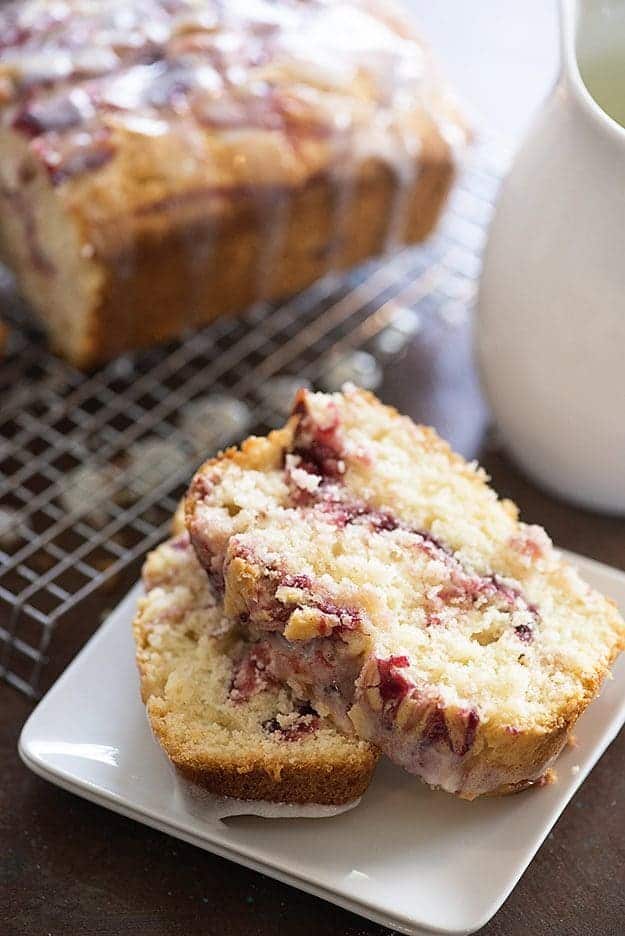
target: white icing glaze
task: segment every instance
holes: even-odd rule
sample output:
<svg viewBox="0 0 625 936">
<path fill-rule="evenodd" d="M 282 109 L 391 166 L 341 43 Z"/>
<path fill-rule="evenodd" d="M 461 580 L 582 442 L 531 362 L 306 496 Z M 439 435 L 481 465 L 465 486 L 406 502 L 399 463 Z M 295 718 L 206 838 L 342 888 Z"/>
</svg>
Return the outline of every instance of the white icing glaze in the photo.
<svg viewBox="0 0 625 936">
<path fill-rule="evenodd" d="M 151 135 L 165 122 L 173 131 L 179 119 L 190 114 L 207 129 L 261 128 L 289 135 L 325 137 L 335 141 L 340 157 L 346 156 L 342 136 L 348 137 L 351 162 L 380 158 L 397 173 L 401 187 L 408 187 L 421 140 L 407 118 L 418 100 L 427 111 L 431 96 L 423 49 L 416 39 L 404 36 L 359 1 L 311 0 L 306 4 L 289 0 L 274 4 L 263 0 L 232 0 L 227 5 L 205 0 L 118 0 L 99 5 L 81 0 L 63 2 L 31 0 L 7 7 L 0 15 L 0 74 L 10 78 L 14 105 L 3 120 L 12 120 L 24 106 L 34 121 L 28 129 L 33 136 L 49 133 L 47 107 L 79 83 L 93 101 L 96 115 L 81 117 L 87 131 L 115 123 L 115 110 L 128 110 L 143 120 L 134 122 L 133 130 Z"/>
<path fill-rule="evenodd" d="M 89 0 L 23 0 L 0 10 L 0 105 L 0 125 L 10 125 L 29 140 L 31 152 L 41 160 L 55 186 L 89 173 L 105 171 L 123 149 L 122 137 L 144 137 L 146 177 L 151 178 L 149 153 L 157 146 L 156 176 L 189 181 L 189 187 L 217 193 L 238 190 L 240 198 L 252 202 L 264 230 L 255 280 L 257 298 L 264 298 L 287 233 L 289 201 L 280 193 L 322 178 L 331 182 L 333 197 L 333 230 L 320 261 L 320 273 L 334 270 L 345 249 L 345 221 L 349 218 L 358 167 L 369 161 L 383 162 L 396 180 L 385 246 L 402 243 L 424 132 L 452 142 L 465 133 L 439 102 L 445 100 L 422 45 L 390 7 L 372 0 L 111 0 L 97 5 Z M 196 245 L 190 243 L 189 303 L 198 304 L 202 264 L 209 265 L 214 233 L 204 232 Z M 129 275 L 134 267 L 131 229 L 126 231 L 124 256 Z M 164 183 L 159 193 L 166 209 L 169 192 Z M 177 186 L 170 192 L 175 203 Z"/>
</svg>

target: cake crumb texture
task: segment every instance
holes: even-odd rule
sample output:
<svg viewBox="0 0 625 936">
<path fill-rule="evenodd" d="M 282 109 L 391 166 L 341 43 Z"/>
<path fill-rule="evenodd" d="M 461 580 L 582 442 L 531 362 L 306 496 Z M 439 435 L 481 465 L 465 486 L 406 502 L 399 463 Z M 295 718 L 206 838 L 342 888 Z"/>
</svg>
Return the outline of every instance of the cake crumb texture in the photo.
<svg viewBox="0 0 625 936">
<path fill-rule="evenodd" d="M 288 425 L 264 438 L 252 438 L 202 467 L 191 484 L 186 504 L 186 523 L 199 560 L 223 594 L 226 613 L 249 633 L 264 637 L 271 649 L 274 670 L 345 729 L 349 724 L 397 763 L 431 783 L 467 798 L 537 783 L 560 751 L 578 717 L 597 693 L 625 639 L 625 626 L 614 604 L 590 588 L 554 548 L 543 528 L 520 522 L 515 504 L 498 498 L 481 468 L 460 458 L 430 429 L 415 425 L 366 392 L 350 388 L 339 394 L 299 392 Z"/>
<path fill-rule="evenodd" d="M 369 742 L 342 733 L 286 687 L 280 685 L 269 675 L 264 645 L 245 640 L 223 615 L 223 610 L 193 552 L 185 532 L 164 543 L 149 555 L 144 567 L 143 578 L 146 592 L 133 625 L 142 695 L 154 734 L 178 770 L 187 778 L 218 795 L 290 803 L 342 804 L 355 800 L 367 789 L 378 756 Z"/>
</svg>

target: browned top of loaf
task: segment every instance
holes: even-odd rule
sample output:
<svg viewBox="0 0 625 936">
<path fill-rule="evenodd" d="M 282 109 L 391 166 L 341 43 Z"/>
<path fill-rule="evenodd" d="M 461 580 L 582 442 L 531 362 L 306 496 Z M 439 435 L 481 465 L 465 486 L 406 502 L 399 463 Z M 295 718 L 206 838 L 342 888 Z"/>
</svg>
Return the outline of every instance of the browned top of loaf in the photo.
<svg viewBox="0 0 625 936">
<path fill-rule="evenodd" d="M 228 210 L 232 195 L 266 197 L 332 172 L 385 164 L 403 180 L 413 174 L 419 161 L 449 162 L 451 146 L 463 139 L 464 131 L 448 93 L 437 77 L 425 48 L 403 16 L 380 0 L 291 0 L 218 3 L 212 0 L 115 0 L 99 5 L 80 0 L 49 3 L 28 0 L 5 7 L 0 14 L 0 129 L 13 130 L 45 168 L 68 207 L 78 206 L 88 226 L 100 226 L 131 216 L 135 226 L 150 226 L 161 212 L 182 212 L 190 219 Z"/>
</svg>

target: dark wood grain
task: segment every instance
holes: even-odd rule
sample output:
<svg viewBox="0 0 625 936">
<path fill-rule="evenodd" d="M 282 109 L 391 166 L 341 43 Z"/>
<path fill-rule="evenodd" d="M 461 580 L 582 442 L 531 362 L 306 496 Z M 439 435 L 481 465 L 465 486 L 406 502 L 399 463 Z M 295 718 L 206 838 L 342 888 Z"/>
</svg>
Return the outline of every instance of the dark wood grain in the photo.
<svg viewBox="0 0 625 936">
<path fill-rule="evenodd" d="M 0 699 L 0 915 L 6 936 L 113 936 L 139 933 L 143 936 L 274 936 L 317 936 L 322 933 L 350 936 L 377 936 L 388 931 L 305 894 L 158 833 L 59 790 L 31 774 L 18 760 L 16 745 L 20 728 L 32 706 L 14 690 L 1 686 Z M 565 812 L 508 902 L 483 932 L 489 936 L 588 936 L 625 934 L 625 737 L 623 733 L 606 753 Z M 417 417 L 436 423 L 468 456 L 479 452 L 499 491 L 517 500 L 527 520 L 544 523 L 559 544 L 625 569 L 625 521 L 580 511 L 545 495 L 522 477 L 493 443 L 484 443 L 487 419 L 471 363 L 469 325 L 432 320 L 388 379 L 382 395 Z"/>
</svg>

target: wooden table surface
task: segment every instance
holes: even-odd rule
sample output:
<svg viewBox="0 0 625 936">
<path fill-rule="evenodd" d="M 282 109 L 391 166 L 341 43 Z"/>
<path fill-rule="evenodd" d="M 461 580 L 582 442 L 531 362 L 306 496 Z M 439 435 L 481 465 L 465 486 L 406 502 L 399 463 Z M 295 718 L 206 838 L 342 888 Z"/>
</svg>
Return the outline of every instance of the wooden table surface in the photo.
<svg viewBox="0 0 625 936">
<path fill-rule="evenodd" d="M 140 933 L 144 936 L 302 936 L 324 934 L 376 936 L 388 931 L 322 901 L 149 829 L 60 790 L 31 774 L 20 762 L 15 749 L 20 729 L 32 705 L 13 689 L 0 684 L 0 922 L 0 931 L 7 936 L 111 936 Z M 625 731 L 606 753 L 569 806 L 507 903 L 483 933 L 489 936 L 600 936 L 625 934 Z M 383 389 L 383 396 L 421 419 L 434 422 L 469 455 L 478 448 L 499 492 L 515 499 L 529 522 L 543 522 L 560 545 L 625 569 L 625 521 L 579 511 L 544 494 L 522 478 L 485 432 L 486 419 L 470 358 L 468 326 L 433 320 L 422 332 Z"/>
</svg>

